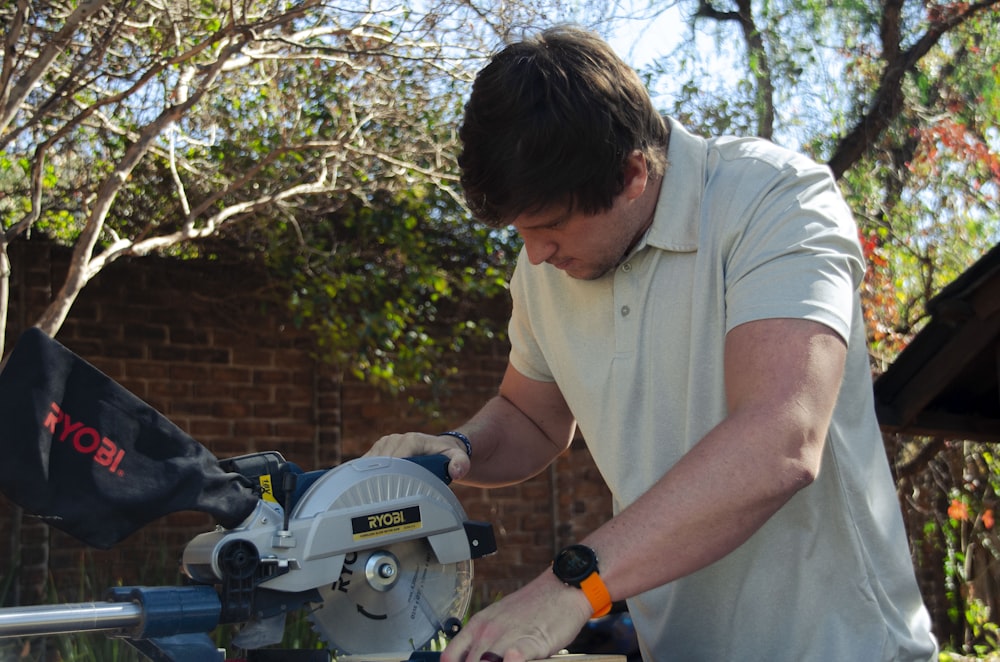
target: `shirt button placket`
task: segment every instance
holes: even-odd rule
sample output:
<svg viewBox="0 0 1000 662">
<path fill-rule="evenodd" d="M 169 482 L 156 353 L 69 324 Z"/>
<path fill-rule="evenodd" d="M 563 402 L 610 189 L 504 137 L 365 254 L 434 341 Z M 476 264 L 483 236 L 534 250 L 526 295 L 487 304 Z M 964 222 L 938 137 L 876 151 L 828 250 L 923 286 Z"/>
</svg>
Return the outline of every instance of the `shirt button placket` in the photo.
<svg viewBox="0 0 1000 662">
<path fill-rule="evenodd" d="M 619 271 L 615 279 L 615 303 L 618 309 L 618 315 L 616 323 L 616 352 L 621 356 L 629 356 L 634 350 L 634 329 L 628 329 L 625 325 L 632 326 L 628 321 L 631 311 L 630 303 L 635 297 L 635 283 L 632 275 L 633 265 L 629 262 L 625 262 L 618 267 Z"/>
</svg>

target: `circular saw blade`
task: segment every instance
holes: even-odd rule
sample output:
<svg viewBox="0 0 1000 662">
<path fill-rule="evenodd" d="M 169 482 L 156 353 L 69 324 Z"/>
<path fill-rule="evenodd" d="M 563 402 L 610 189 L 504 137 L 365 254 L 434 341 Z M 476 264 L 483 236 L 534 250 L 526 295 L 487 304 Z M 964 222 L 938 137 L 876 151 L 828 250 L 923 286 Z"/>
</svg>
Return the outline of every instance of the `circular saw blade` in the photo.
<svg viewBox="0 0 1000 662">
<path fill-rule="evenodd" d="M 314 628 L 332 650 L 338 653 L 378 653 L 407 652 L 422 649 L 443 630 L 448 630 L 448 620 L 462 617 L 467 609 L 471 589 L 472 567 L 471 561 L 439 565 L 426 539 L 416 539 L 349 555 L 338 581 L 318 589 L 323 601 L 309 616 Z"/>
</svg>

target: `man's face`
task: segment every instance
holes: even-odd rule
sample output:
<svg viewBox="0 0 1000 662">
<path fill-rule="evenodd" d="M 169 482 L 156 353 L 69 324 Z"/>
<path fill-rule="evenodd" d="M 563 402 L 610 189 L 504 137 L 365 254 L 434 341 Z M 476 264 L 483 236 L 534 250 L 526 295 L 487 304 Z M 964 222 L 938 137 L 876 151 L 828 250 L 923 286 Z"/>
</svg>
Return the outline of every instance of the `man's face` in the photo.
<svg viewBox="0 0 1000 662">
<path fill-rule="evenodd" d="M 588 215 L 558 206 L 520 215 L 511 223 L 522 237 L 529 261 L 535 265 L 546 262 L 563 271 L 571 277 L 583 280 L 594 280 L 614 269 L 648 226 L 649 219 L 638 217 L 629 197 L 623 194 L 615 198 L 612 208 L 604 212 Z"/>
</svg>

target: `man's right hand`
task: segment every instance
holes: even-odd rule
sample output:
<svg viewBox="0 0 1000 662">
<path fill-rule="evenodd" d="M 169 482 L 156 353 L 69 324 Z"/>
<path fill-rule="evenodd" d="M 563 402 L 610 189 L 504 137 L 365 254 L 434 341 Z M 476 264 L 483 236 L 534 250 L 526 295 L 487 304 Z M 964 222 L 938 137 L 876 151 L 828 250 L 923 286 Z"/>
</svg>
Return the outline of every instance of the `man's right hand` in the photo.
<svg viewBox="0 0 1000 662">
<path fill-rule="evenodd" d="M 454 436 L 444 435 L 435 435 L 416 432 L 388 435 L 378 439 L 365 454 L 365 457 L 384 456 L 404 458 L 417 456 L 441 454 L 449 458 L 448 470 L 452 480 L 458 481 L 468 474 L 471 467 L 471 460 L 462 441 Z"/>
</svg>

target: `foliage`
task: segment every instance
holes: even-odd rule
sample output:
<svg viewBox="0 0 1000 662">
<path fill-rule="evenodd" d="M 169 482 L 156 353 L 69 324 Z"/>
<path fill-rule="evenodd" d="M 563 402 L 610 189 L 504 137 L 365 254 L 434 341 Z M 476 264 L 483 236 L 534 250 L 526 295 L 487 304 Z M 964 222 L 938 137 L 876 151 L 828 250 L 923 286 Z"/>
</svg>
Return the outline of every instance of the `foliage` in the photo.
<svg viewBox="0 0 1000 662">
<path fill-rule="evenodd" d="M 913 548 L 918 565 L 924 573 L 934 573 L 937 590 L 926 598 L 946 614 L 946 622 L 937 624 L 937 634 L 945 651 L 966 655 L 982 656 L 1000 651 L 1000 627 L 995 623 L 999 607 L 1000 539 L 996 521 L 1000 508 L 1000 459 L 992 447 L 982 443 L 960 442 L 944 442 L 923 471 L 903 477 L 900 482 L 901 493 L 905 498 Z"/>
<path fill-rule="evenodd" d="M 454 220 L 462 218 L 455 199 L 439 191 L 414 189 L 394 195 L 383 190 L 364 200 L 355 197 L 339 209 L 295 228 L 295 232 L 269 237 L 268 263 L 279 282 L 290 283 L 296 323 L 313 330 L 324 358 L 339 365 L 349 365 L 360 378 L 401 392 L 414 383 L 423 383 L 433 390 L 468 337 L 494 337 L 499 317 L 489 315 L 497 296 L 504 292 L 517 245 L 513 235 Z"/>
<path fill-rule="evenodd" d="M 474 3 L 442 0 L 412 7 L 391 2 L 296 0 L 284 2 L 150 2 L 146 0 L 86 0 L 80 3 L 21 0 L 1 8 L 6 56 L 0 69 L 0 285 L 0 332 L 6 325 L 9 279 L 5 247 L 31 234 L 74 245 L 73 261 L 63 287 L 35 324 L 54 335 L 81 290 L 106 264 L 122 257 L 157 253 L 182 256 L 201 255 L 207 250 L 196 242 L 221 236 L 237 237 L 246 223 L 267 224 L 272 238 L 333 214 L 350 202 L 430 189 L 455 198 L 455 124 L 465 90 L 481 60 L 508 32 L 538 19 L 542 12 L 560 10 L 560 3 L 510 3 L 488 11 Z M 450 217 L 430 216 L 427 222 L 454 229 L 464 215 L 458 203 L 449 208 Z M 380 314 L 382 303 L 368 296 L 362 301 L 371 317 Z M 403 310 L 399 318 L 420 318 L 420 312 Z M 333 352 L 342 358 L 352 352 L 344 345 Z M 431 272 L 423 270 L 400 274 L 419 278 Z M 486 290 L 491 288 L 496 275 L 485 273 Z M 406 287 L 417 290 L 434 284 L 410 283 Z M 330 345 L 349 336 L 326 338 Z M 408 252 L 406 241 L 393 250 Z"/>
<path fill-rule="evenodd" d="M 1000 220 L 994 211 L 1000 199 L 1000 165 L 994 134 L 1000 107 L 981 91 L 1000 88 L 1000 69 L 978 66 L 978 59 L 961 48 L 952 56 L 936 53 L 906 89 L 913 100 L 871 155 L 845 176 L 846 186 L 874 258 L 868 284 L 868 309 L 880 315 L 880 328 L 871 328 L 872 351 L 884 366 L 918 328 L 925 314 L 923 304 L 1000 239 Z M 956 43 L 978 42 L 987 46 L 988 52 L 1000 55 L 1000 43 L 984 21 L 971 21 L 954 35 Z M 944 67 L 963 71 L 945 86 L 931 87 L 928 80 L 932 70 Z"/>
</svg>

